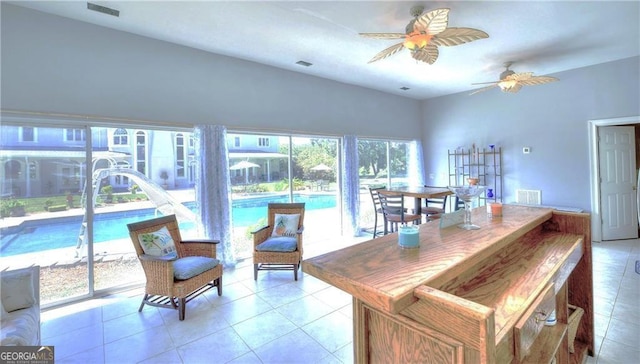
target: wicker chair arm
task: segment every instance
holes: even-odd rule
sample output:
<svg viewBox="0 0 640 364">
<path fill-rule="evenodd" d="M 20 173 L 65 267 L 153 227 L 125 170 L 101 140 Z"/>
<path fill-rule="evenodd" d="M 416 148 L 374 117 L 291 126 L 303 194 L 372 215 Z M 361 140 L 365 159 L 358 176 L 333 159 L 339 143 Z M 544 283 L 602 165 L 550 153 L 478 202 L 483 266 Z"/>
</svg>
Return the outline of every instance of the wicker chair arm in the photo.
<svg viewBox="0 0 640 364">
<path fill-rule="evenodd" d="M 254 248 L 261 243 L 268 239 L 270 230 L 268 225 L 256 231 L 252 232 L 253 236 L 253 242 Z"/>
<path fill-rule="evenodd" d="M 206 239 L 202 238 L 203 239 L 192 239 L 182 240 L 181 243 L 188 243 L 186 244 L 195 243 L 216 244 L 218 244 L 221 242 L 218 240 L 210 239 Z"/>
<path fill-rule="evenodd" d="M 146 279 L 146 286 L 147 293 L 173 296 L 174 274 L 173 261 L 169 261 L 156 259 L 143 258 L 141 256 L 140 260 Z"/>
<path fill-rule="evenodd" d="M 256 234 L 260 233 L 265 230 L 267 230 L 270 226 L 267 225 L 262 227 L 257 230 L 251 232 L 252 234 Z"/>
</svg>

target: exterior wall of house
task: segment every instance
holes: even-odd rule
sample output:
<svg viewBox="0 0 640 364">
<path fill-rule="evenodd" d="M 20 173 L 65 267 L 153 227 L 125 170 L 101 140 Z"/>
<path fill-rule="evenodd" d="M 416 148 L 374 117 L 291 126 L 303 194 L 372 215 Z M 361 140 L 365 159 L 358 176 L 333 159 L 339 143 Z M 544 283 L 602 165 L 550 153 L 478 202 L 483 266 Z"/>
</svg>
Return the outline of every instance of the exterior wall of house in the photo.
<svg viewBox="0 0 640 364">
<path fill-rule="evenodd" d="M 267 135 L 257 135 L 237 134 L 229 133 L 227 136 L 227 141 L 228 151 L 231 153 L 254 152 L 263 153 L 278 153 L 279 149 L 279 141 L 278 137 Z"/>
</svg>

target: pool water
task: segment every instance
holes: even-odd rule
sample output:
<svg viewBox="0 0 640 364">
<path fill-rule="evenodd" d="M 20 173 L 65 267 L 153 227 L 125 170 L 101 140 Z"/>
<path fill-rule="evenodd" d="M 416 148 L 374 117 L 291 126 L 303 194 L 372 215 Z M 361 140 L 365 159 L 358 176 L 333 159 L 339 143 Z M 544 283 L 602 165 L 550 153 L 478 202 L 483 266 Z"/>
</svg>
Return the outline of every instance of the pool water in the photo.
<svg viewBox="0 0 640 364">
<path fill-rule="evenodd" d="M 43 220 L 26 221 L 16 228 L 12 228 L 2 231 L 0 253 L 1 257 L 76 246 L 83 216 L 72 216 L 74 217 L 55 218 Z M 94 243 L 97 244 L 114 240 L 128 238 L 129 234 L 126 225 L 132 223 L 156 217 L 155 209 L 149 208 L 147 209 L 133 210 L 96 214 L 94 220 Z M 248 227 L 256 224 L 267 216 L 267 203 L 272 202 L 289 202 L 288 194 L 280 196 L 265 196 L 234 200 L 232 206 L 232 220 L 234 227 Z M 336 207 L 336 195 L 294 195 L 294 202 L 305 202 L 305 210 L 312 210 Z M 182 222 L 179 227 L 184 232 L 195 229 L 195 224 L 191 222 Z M 196 208 L 193 202 L 184 204 L 194 212 Z"/>
</svg>

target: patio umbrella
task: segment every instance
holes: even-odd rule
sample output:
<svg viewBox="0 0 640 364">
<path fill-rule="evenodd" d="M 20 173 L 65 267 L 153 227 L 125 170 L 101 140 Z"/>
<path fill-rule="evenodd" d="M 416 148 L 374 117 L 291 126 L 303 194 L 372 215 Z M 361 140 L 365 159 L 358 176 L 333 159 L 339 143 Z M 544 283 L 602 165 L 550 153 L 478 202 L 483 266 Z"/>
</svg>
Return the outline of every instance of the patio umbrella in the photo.
<svg viewBox="0 0 640 364">
<path fill-rule="evenodd" d="M 229 167 L 230 170 L 239 170 L 244 169 L 245 171 L 245 183 L 249 184 L 248 183 L 248 169 L 251 168 L 257 168 L 261 167 L 257 164 L 246 161 L 241 161 Z"/>
<path fill-rule="evenodd" d="M 312 171 L 330 171 L 334 170 L 330 167 L 322 163 L 316 166 L 311 168 Z"/>
<path fill-rule="evenodd" d="M 241 161 L 229 167 L 230 170 L 236 170 L 252 168 L 256 167 L 260 167 L 259 165 L 251 162 L 245 161 Z"/>
</svg>

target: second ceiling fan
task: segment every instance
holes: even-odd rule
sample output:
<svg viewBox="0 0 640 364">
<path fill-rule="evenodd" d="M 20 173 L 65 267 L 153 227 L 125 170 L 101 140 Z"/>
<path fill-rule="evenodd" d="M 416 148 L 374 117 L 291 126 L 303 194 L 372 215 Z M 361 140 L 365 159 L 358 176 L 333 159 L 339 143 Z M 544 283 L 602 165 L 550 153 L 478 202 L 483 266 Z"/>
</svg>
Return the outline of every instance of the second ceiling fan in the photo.
<svg viewBox="0 0 640 364">
<path fill-rule="evenodd" d="M 490 84 L 491 85 L 476 90 L 469 95 L 471 95 L 488 90 L 493 88 L 498 87 L 504 92 L 517 93 L 523 86 L 527 86 L 543 84 L 559 80 L 557 78 L 549 76 L 533 76 L 533 72 L 517 73 L 509 69 L 513 62 L 506 62 L 504 65 L 507 69 L 500 74 L 499 80 L 497 81 L 478 83 L 473 83 L 472 85 Z"/>
</svg>

